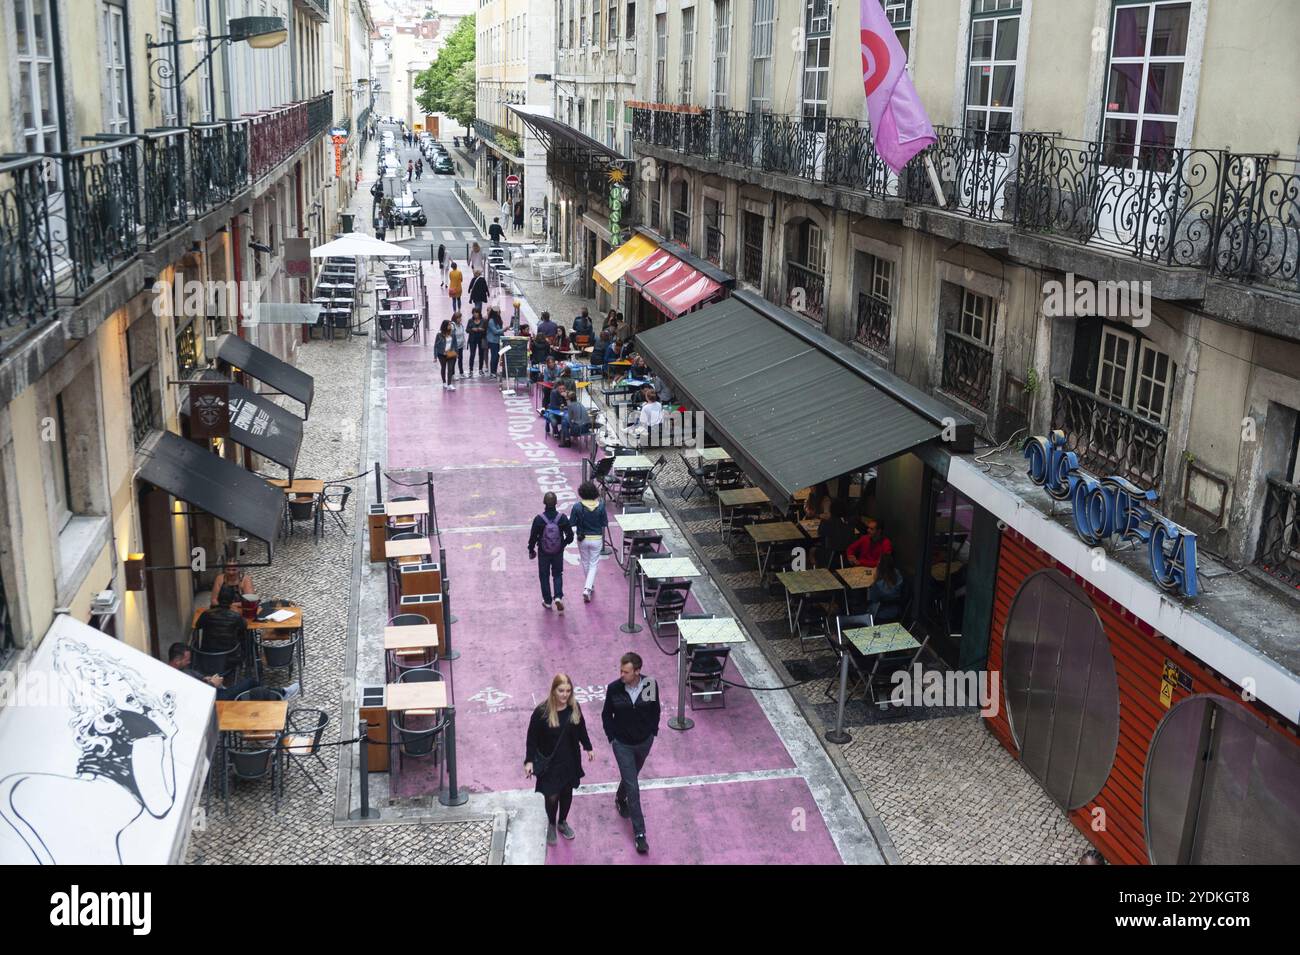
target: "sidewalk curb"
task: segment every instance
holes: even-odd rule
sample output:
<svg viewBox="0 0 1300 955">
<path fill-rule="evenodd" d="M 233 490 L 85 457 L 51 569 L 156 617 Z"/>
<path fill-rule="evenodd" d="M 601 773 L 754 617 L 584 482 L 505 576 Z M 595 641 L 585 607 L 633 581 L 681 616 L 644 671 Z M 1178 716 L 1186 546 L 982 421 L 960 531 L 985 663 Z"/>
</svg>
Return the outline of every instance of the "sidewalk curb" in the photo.
<svg viewBox="0 0 1300 955">
<path fill-rule="evenodd" d="M 886 863 L 890 865 L 904 864 L 883 821 L 876 810 L 863 783 L 857 777 L 843 755 L 840 746 L 829 744 L 825 738 L 827 728 L 802 694 L 786 691 L 813 731 L 855 802 Z M 667 511 L 699 561 L 704 565 L 711 580 L 750 632 L 758 632 L 758 622 L 751 614 L 710 558 L 678 512 L 677 506 L 669 501 L 670 492 L 652 483 L 656 502 Z M 759 650 L 783 683 L 795 682 L 781 661 L 772 654 L 765 640 L 754 640 Z"/>
</svg>

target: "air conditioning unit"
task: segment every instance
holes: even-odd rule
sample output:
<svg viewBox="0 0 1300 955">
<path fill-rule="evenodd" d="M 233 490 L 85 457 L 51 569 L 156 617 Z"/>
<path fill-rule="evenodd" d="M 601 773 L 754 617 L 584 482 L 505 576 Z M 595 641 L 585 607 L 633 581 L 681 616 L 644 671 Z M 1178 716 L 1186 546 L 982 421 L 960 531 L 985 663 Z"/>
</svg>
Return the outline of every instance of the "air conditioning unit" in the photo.
<svg viewBox="0 0 1300 955">
<path fill-rule="evenodd" d="M 105 590 L 96 593 L 91 602 L 91 614 L 98 616 L 106 616 L 115 614 L 120 606 L 120 599 L 114 590 Z"/>
</svg>

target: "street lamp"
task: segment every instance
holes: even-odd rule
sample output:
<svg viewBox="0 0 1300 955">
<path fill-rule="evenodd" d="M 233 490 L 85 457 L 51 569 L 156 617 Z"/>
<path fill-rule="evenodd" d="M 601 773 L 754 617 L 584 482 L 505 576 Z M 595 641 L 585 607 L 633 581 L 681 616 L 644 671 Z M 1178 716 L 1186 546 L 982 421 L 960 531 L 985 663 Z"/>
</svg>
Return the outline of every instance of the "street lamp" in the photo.
<svg viewBox="0 0 1300 955">
<path fill-rule="evenodd" d="M 282 44 L 288 39 L 288 31 L 283 17 L 271 16 L 234 18 L 228 21 L 229 34 L 215 36 L 203 35 L 184 40 L 176 39 L 163 42 L 154 42 L 152 35 L 146 34 L 146 49 L 149 62 L 148 69 L 152 84 L 163 89 L 174 89 L 180 86 L 195 72 L 211 59 L 215 52 L 228 42 L 247 42 L 251 48 L 270 49 Z M 176 71 L 173 62 L 164 57 L 154 58 L 151 52 L 157 49 L 178 46 L 195 42 L 202 39 L 208 42 L 208 52 L 192 69 L 179 79 L 174 78 Z M 214 47 L 213 41 L 221 41 Z"/>
</svg>

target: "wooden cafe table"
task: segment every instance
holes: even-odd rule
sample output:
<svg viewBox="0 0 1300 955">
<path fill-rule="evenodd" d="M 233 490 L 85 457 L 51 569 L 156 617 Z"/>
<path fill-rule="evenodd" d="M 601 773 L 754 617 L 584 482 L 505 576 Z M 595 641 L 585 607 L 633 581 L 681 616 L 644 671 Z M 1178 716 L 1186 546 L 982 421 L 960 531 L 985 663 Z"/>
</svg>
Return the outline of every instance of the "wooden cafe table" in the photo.
<svg viewBox="0 0 1300 955">
<path fill-rule="evenodd" d="M 282 479 L 268 479 L 267 484 L 283 489 L 287 495 L 318 495 L 324 492 L 324 481 L 317 479 L 295 479 L 292 484 Z"/>
<path fill-rule="evenodd" d="M 432 624 L 408 626 L 385 626 L 383 639 L 385 656 L 432 650 L 436 653 L 440 644 L 437 624 Z"/>
<path fill-rule="evenodd" d="M 284 731 L 287 721 L 288 703 L 282 700 L 250 701 L 217 701 L 215 705 L 219 731 L 222 735 L 221 758 L 222 794 L 225 799 L 228 795 L 228 746 L 227 735 L 239 733 L 271 738 Z"/>
</svg>

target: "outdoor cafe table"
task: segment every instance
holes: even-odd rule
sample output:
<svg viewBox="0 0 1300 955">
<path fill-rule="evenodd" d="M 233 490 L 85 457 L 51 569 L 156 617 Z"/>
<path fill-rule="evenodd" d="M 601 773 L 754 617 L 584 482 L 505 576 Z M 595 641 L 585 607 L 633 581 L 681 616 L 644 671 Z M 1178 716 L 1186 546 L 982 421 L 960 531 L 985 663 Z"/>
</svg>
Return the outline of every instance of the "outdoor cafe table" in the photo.
<svg viewBox="0 0 1300 955">
<path fill-rule="evenodd" d="M 284 731 L 287 721 L 288 703 L 282 700 L 266 701 L 216 701 L 218 730 L 222 734 L 221 757 L 221 785 L 223 798 L 228 795 L 228 745 L 225 739 L 227 734 L 243 733 L 256 734 L 277 734 Z"/>
<path fill-rule="evenodd" d="M 390 654 L 397 654 L 402 651 L 426 651 L 431 649 L 436 651 L 439 646 L 439 637 L 437 624 L 408 626 L 389 626 L 384 628 L 384 648 L 386 657 Z"/>
<path fill-rule="evenodd" d="M 411 500 L 409 501 L 390 501 L 385 506 L 385 515 L 390 516 L 412 516 L 427 515 L 429 511 L 427 500 Z"/>
<path fill-rule="evenodd" d="M 872 682 L 880 663 L 880 658 L 888 653 L 920 649 L 921 644 L 899 623 L 889 623 L 877 626 L 853 628 L 843 631 L 843 636 L 861 656 L 875 659 L 871 672 L 864 678 L 873 702 L 875 698 Z"/>
<path fill-rule="evenodd" d="M 639 571 L 649 579 L 660 580 L 679 578 L 691 578 L 701 576 L 701 572 L 689 558 L 679 557 L 647 557 L 639 560 L 638 565 Z"/>
<path fill-rule="evenodd" d="M 791 522 L 767 522 L 747 525 L 746 532 L 755 543 L 760 583 L 765 576 L 767 559 L 773 546 L 777 543 L 806 540 L 805 534 Z"/>
<path fill-rule="evenodd" d="M 432 711 L 447 708 L 447 695 L 446 682 L 440 681 L 387 684 L 385 688 L 385 707 L 389 713 L 423 711 Z"/>
<path fill-rule="evenodd" d="M 270 620 L 245 619 L 246 628 L 251 632 L 260 635 L 262 640 L 281 640 L 286 638 L 275 635 L 277 631 L 295 631 L 303 635 L 303 609 L 299 606 L 294 605 L 277 609 L 289 612 L 290 616 L 280 621 Z M 300 665 L 305 667 L 305 638 L 298 641 L 298 655 Z M 191 625 L 191 630 L 197 629 L 199 619 L 206 608 L 199 607 L 194 610 Z"/>
<path fill-rule="evenodd" d="M 376 315 L 382 318 L 398 319 L 394 322 L 390 320 L 389 327 L 386 333 L 390 339 L 398 343 L 409 340 L 402 337 L 403 324 L 408 317 L 413 320 L 411 325 L 412 339 L 418 335 L 418 322 L 414 321 L 421 314 L 415 309 L 387 309 L 377 311 Z"/>
<path fill-rule="evenodd" d="M 389 540 L 385 542 L 385 556 L 389 559 L 396 559 L 406 557 L 420 557 L 429 556 L 433 553 L 428 537 L 421 536 L 413 539 L 395 540 Z"/>
<path fill-rule="evenodd" d="M 283 479 L 268 479 L 267 483 L 273 486 L 282 488 L 286 494 L 295 495 L 315 495 L 322 494 L 324 490 L 324 481 L 317 479 L 295 479 L 291 485 Z"/>
<path fill-rule="evenodd" d="M 649 458 L 643 455 L 635 454 L 631 455 L 615 456 L 612 470 L 617 471 L 632 469 L 650 469 L 653 465 Z"/>
<path fill-rule="evenodd" d="M 614 520 L 623 532 L 625 543 L 629 534 L 667 530 L 670 525 L 662 513 L 653 511 L 642 513 L 624 513 L 615 515 Z M 616 560 L 622 563 L 619 551 L 615 551 Z M 609 543 L 612 550 L 612 538 Z"/>
<path fill-rule="evenodd" d="M 691 646 L 744 643 L 746 639 L 736 620 L 732 618 L 683 618 L 677 622 L 679 635 L 686 645 Z"/>
<path fill-rule="evenodd" d="M 795 621 L 805 601 L 812 594 L 844 591 L 843 583 L 829 570 L 819 568 L 800 571 L 787 571 L 776 574 L 777 578 L 785 590 L 788 623 L 791 633 L 796 632 Z M 799 597 L 799 610 L 792 610 L 791 597 Z"/>
<path fill-rule="evenodd" d="M 723 509 L 749 505 L 770 503 L 770 498 L 761 488 L 753 487 L 747 487 L 720 491 L 717 493 L 720 521 L 723 517 Z"/>
<path fill-rule="evenodd" d="M 872 567 L 858 566 L 851 566 L 833 571 L 850 591 L 867 589 L 875 582 L 876 574 L 876 569 Z"/>
<path fill-rule="evenodd" d="M 698 454 L 701 460 L 717 462 L 733 460 L 731 456 L 724 448 L 714 446 L 698 449 Z"/>
</svg>

